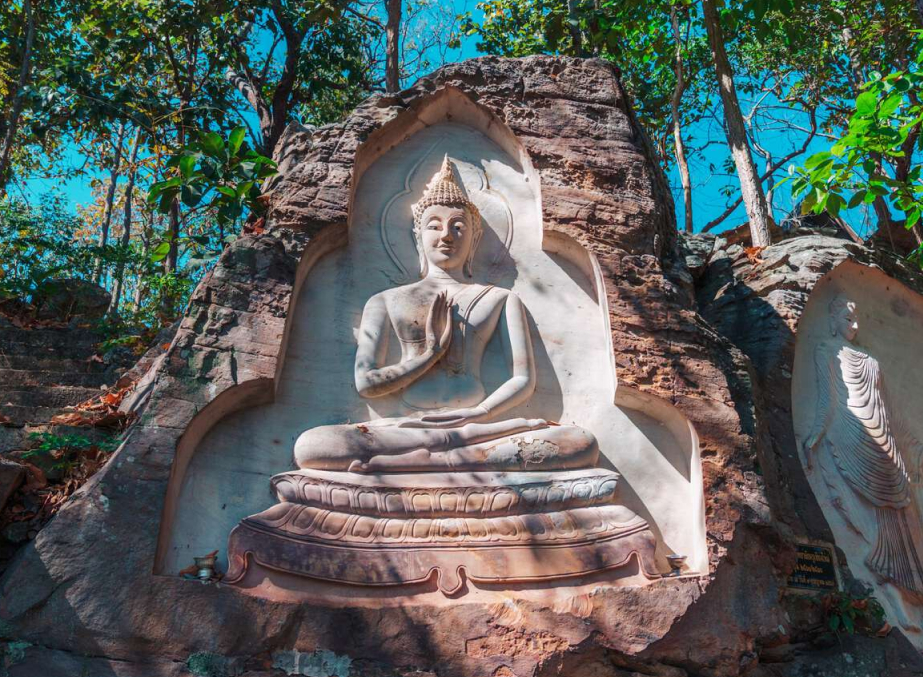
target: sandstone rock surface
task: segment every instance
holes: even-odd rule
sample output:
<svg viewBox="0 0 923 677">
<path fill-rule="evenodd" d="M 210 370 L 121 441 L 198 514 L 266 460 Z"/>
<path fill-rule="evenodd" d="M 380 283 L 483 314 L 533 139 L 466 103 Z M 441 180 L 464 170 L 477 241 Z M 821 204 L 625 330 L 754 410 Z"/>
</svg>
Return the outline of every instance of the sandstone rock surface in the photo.
<svg viewBox="0 0 923 677">
<path fill-rule="evenodd" d="M 253 676 L 271 673 L 272 655 L 308 654 L 355 675 L 661 675 L 665 677 L 814 674 L 812 655 L 824 646 L 820 605 L 783 590 L 793 560 L 792 537 L 803 532 L 825 534 L 797 461 L 787 458 L 791 427 L 783 379 L 767 378 L 784 367 L 801 296 L 835 260 L 858 254 L 842 245 L 783 243 L 762 253 L 763 263 L 750 266 L 729 253 L 680 252 L 669 189 L 612 67 L 602 61 L 534 57 L 521 60 L 484 58 L 445 67 L 401 93 L 368 99 L 346 121 L 313 131 L 291 128 L 280 147 L 280 174 L 273 180 L 267 233 L 237 239 L 197 289 L 178 333 L 151 385 L 147 407 L 110 464 L 63 508 L 0 580 L 0 612 L 7 635 L 55 650 L 129 662 L 183 661 L 199 651 L 233 657 Z M 601 589 L 554 608 L 520 602 L 494 605 L 461 604 L 435 608 L 332 609 L 273 602 L 243 596 L 225 586 L 151 574 L 172 465 L 206 431 L 187 427 L 197 412 L 208 411 L 212 421 L 233 413 L 226 392 L 243 388 L 251 405 L 270 400 L 300 250 L 325 226 L 347 221 L 352 165 L 358 147 L 380 127 L 443 87 L 455 87 L 503 121 L 523 141 L 541 178 L 546 229 L 567 232 L 597 256 L 605 280 L 619 381 L 671 402 L 692 421 L 699 435 L 704 468 L 710 576 L 665 579 L 642 589 Z M 898 633 L 883 640 L 856 640 L 864 652 L 871 641 L 884 667 L 878 674 L 919 674 L 920 660 Z M 846 660 L 839 653 L 828 665 L 839 666 Z"/>
</svg>

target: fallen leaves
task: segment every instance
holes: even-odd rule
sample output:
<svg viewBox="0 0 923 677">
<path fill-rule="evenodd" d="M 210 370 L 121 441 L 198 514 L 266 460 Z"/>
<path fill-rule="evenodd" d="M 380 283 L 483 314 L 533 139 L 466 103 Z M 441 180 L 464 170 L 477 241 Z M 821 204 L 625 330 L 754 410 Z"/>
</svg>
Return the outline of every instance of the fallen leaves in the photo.
<svg viewBox="0 0 923 677">
<path fill-rule="evenodd" d="M 64 474 L 56 481 L 51 481 L 45 471 L 36 464 L 24 458 L 16 459 L 26 471 L 26 480 L 11 499 L 0 520 L 5 525 L 17 522 L 29 521 L 37 532 L 84 483 L 103 466 L 112 453 L 92 444 L 86 447 L 51 450 L 48 455 L 50 461 L 64 468 Z"/>
<path fill-rule="evenodd" d="M 123 387 L 108 391 L 98 397 L 93 398 L 75 406 L 75 411 L 69 411 L 55 416 L 50 420 L 51 424 L 74 426 L 86 426 L 122 430 L 133 420 L 135 414 L 131 412 L 123 412 L 118 409 L 123 400 L 134 387 L 134 381 Z"/>
<path fill-rule="evenodd" d="M 68 498 L 72 495 L 94 474 L 103 466 L 111 454 L 111 449 L 103 449 L 98 444 L 88 443 L 80 446 L 65 446 L 43 450 L 44 457 L 59 478 L 52 482 L 44 469 L 24 458 L 16 460 L 26 469 L 26 480 L 11 500 L 0 518 L 0 523 L 7 525 L 14 522 L 31 521 L 36 531 L 55 514 Z M 130 382 L 123 387 L 112 389 L 73 407 L 70 411 L 55 416 L 48 422 L 52 425 L 81 426 L 108 429 L 116 431 L 124 430 L 136 414 L 119 411 L 119 406 L 134 386 L 134 382 Z"/>
<path fill-rule="evenodd" d="M 745 247 L 744 252 L 746 256 L 750 263 L 755 265 L 763 262 L 759 255 L 766 247 Z"/>
</svg>

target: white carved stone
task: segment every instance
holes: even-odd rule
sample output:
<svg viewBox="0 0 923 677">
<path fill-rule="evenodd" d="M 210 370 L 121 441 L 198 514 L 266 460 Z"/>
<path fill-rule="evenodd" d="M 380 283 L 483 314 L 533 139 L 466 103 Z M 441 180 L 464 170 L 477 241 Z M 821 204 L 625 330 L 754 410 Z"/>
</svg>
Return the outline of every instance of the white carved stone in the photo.
<svg viewBox="0 0 923 677">
<path fill-rule="evenodd" d="M 428 506 L 487 488 L 498 474 L 510 473 L 511 486 L 521 486 L 520 469 L 545 478 L 528 492 L 512 489 L 490 495 L 512 516 L 526 495 L 540 495 L 553 514 L 555 505 L 591 514 L 600 508 L 593 497 L 606 495 L 605 510 L 628 510 L 648 525 L 656 538 L 656 569 L 669 573 L 668 554 L 686 555 L 686 574 L 707 572 L 701 473 L 694 429 L 673 407 L 616 384 L 605 294 L 596 261 L 574 241 L 542 230 L 540 185 L 524 151 L 498 125 L 488 126 L 471 104 L 453 94 L 432 109 L 417 111 L 424 125 L 394 130 L 394 138 L 375 139 L 375 151 L 357 160 L 349 229 L 325 231 L 315 239 L 302 262 L 287 326 L 274 402 L 237 412 L 214 425 L 177 478 L 176 498 L 162 536 L 157 568 L 171 574 L 185 567 L 191 554 L 219 548 L 223 560 L 226 539 L 236 523 L 273 505 L 268 477 L 282 473 L 275 483 L 276 499 L 298 504 L 308 532 L 317 514 L 339 499 L 352 517 L 350 539 L 366 527 L 383 530 L 356 506 L 376 505 L 370 518 L 380 519 L 389 500 L 410 513 L 417 500 Z M 449 155 L 452 172 L 482 217 L 483 233 L 470 267 L 473 276 L 452 281 L 445 297 L 429 291 L 420 297 L 395 291 L 419 289 L 421 261 L 415 242 L 411 208 Z M 489 451 L 512 441 L 514 453 L 497 465 L 485 464 L 484 446 L 476 449 L 478 456 L 433 459 L 433 453 L 404 456 L 401 465 L 386 466 L 394 453 L 361 458 L 342 434 L 344 425 L 360 436 L 404 431 L 416 436 L 459 428 L 459 420 L 484 427 Z M 421 357 L 411 344 L 426 343 L 426 320 L 432 308 L 438 335 L 451 296 L 450 339 L 441 359 L 426 367 L 433 376 L 416 379 L 420 387 L 378 393 L 373 371 Z M 455 465 L 449 487 L 425 488 L 418 480 L 425 473 L 446 477 L 434 464 Z M 534 449 L 543 462 L 523 468 L 508 460 L 524 449 Z M 497 392 L 508 393 L 486 416 L 472 411 Z M 564 454 L 544 466 L 543 444 L 550 440 Z M 479 444 L 455 441 L 444 450 L 471 450 Z M 380 340 L 385 329 L 395 330 L 406 342 Z M 326 482 L 322 501 L 312 503 L 304 492 L 316 492 Z M 591 480 L 596 476 L 619 480 L 612 496 L 608 483 Z M 550 495 L 556 490 L 585 492 L 566 499 Z M 379 472 L 416 473 L 415 482 Z M 356 354 L 364 343 L 372 348 L 371 361 Z M 292 472 L 293 449 L 302 471 Z M 383 476 L 396 486 L 382 486 Z"/>
<path fill-rule="evenodd" d="M 796 432 L 807 476 L 853 572 L 873 586 L 892 619 L 923 644 L 920 626 L 923 598 L 923 522 L 920 510 L 920 465 L 923 460 L 919 411 L 923 372 L 914 364 L 923 324 L 923 299 L 878 271 L 845 262 L 815 288 L 799 328 L 793 387 L 793 403 Z"/>
</svg>

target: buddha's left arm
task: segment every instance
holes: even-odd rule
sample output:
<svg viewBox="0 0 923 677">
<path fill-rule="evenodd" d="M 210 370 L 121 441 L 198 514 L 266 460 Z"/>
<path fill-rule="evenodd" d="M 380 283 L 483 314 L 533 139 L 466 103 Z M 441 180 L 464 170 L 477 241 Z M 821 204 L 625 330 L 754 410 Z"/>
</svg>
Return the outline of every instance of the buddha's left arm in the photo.
<svg viewBox="0 0 923 677">
<path fill-rule="evenodd" d="M 500 320 L 500 327 L 503 334 L 503 341 L 511 368 L 512 375 L 482 402 L 479 406 L 492 416 L 512 408 L 528 400 L 534 391 L 536 379 L 533 348 L 526 311 L 520 299 L 514 294 L 510 293 L 506 300 L 503 315 Z"/>
</svg>

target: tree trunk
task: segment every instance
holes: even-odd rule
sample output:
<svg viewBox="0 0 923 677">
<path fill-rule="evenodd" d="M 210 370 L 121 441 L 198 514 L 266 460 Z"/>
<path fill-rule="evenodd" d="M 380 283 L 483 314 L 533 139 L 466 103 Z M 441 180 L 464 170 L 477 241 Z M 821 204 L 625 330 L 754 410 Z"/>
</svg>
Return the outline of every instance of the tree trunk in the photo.
<svg viewBox="0 0 923 677">
<path fill-rule="evenodd" d="M 175 273 L 178 265 L 178 241 L 180 233 L 180 206 L 179 199 L 177 196 L 171 204 L 169 214 L 169 251 L 164 261 L 164 270 L 165 274 Z"/>
<path fill-rule="evenodd" d="M 675 43 L 675 54 L 674 67 L 676 82 L 671 101 L 672 121 L 675 151 L 675 155 L 683 189 L 685 219 L 685 232 L 693 233 L 693 215 L 691 179 L 682 136 L 680 116 L 680 103 L 686 87 L 684 76 L 684 71 L 681 34 L 677 9 L 675 5 L 671 7 L 671 21 Z"/>
<path fill-rule="evenodd" d="M 98 244 L 101 249 L 107 245 L 115 196 L 120 169 L 125 129 L 125 122 L 119 124 L 119 127 L 114 145 L 114 153 L 106 199 L 100 235 Z M 102 282 L 104 263 L 102 253 L 97 257 L 93 280 L 98 284 Z"/>
<path fill-rule="evenodd" d="M 142 242 L 142 259 L 147 261 L 150 251 L 151 239 L 149 233 L 153 233 L 154 227 L 154 217 L 153 213 L 150 209 L 146 209 L 148 229 L 141 229 L 140 235 Z M 139 271 L 135 277 L 135 285 L 132 308 L 134 312 L 138 312 L 145 289 L 143 283 L 144 276 Z"/>
<path fill-rule="evenodd" d="M 127 183 L 125 191 L 125 201 L 123 215 L 123 227 L 120 239 L 120 245 L 122 250 L 116 271 L 108 314 L 113 316 L 117 315 L 123 290 L 123 284 L 125 265 L 124 257 L 130 244 L 132 213 L 132 204 L 137 168 L 136 164 L 141 134 L 141 127 L 137 126 L 132 144 L 127 177 Z"/>
<path fill-rule="evenodd" d="M 741 185 L 741 192 L 748 217 L 752 243 L 753 247 L 764 247 L 770 244 L 770 227 L 772 220 L 757 170 L 747 141 L 746 130 L 734 84 L 732 70 L 724 46 L 724 37 L 714 0 L 702 0 L 703 15 L 710 44 L 724 110 L 725 126 L 728 143 L 734 160 Z"/>
<path fill-rule="evenodd" d="M 18 129 L 19 121 L 24 103 L 24 90 L 31 76 L 32 66 L 32 49 L 35 31 L 35 19 L 31 0 L 24 0 L 23 9 L 26 29 L 21 68 L 11 109 L 6 126 L 6 130 L 0 150 L 0 198 L 6 194 L 6 187 L 9 179 L 12 149 Z"/>
<path fill-rule="evenodd" d="M 577 6 L 577 0 L 568 0 L 567 3 L 569 32 L 570 32 L 573 45 L 573 55 L 581 57 L 587 56 L 584 52 L 582 35 L 579 26 L 579 16 Z"/>
<path fill-rule="evenodd" d="M 171 204 L 169 214 L 169 230 L 168 234 L 170 247 L 168 254 L 164 260 L 164 274 L 176 273 L 178 263 L 178 242 L 180 234 L 181 208 L 180 199 L 178 195 Z M 186 113 L 188 105 L 187 100 L 181 100 L 179 109 L 180 119 L 177 125 L 177 146 L 182 149 L 185 145 Z"/>
<path fill-rule="evenodd" d="M 400 33 L 402 9 L 402 0 L 387 0 L 386 47 L 386 90 L 390 93 L 400 91 Z"/>
</svg>

